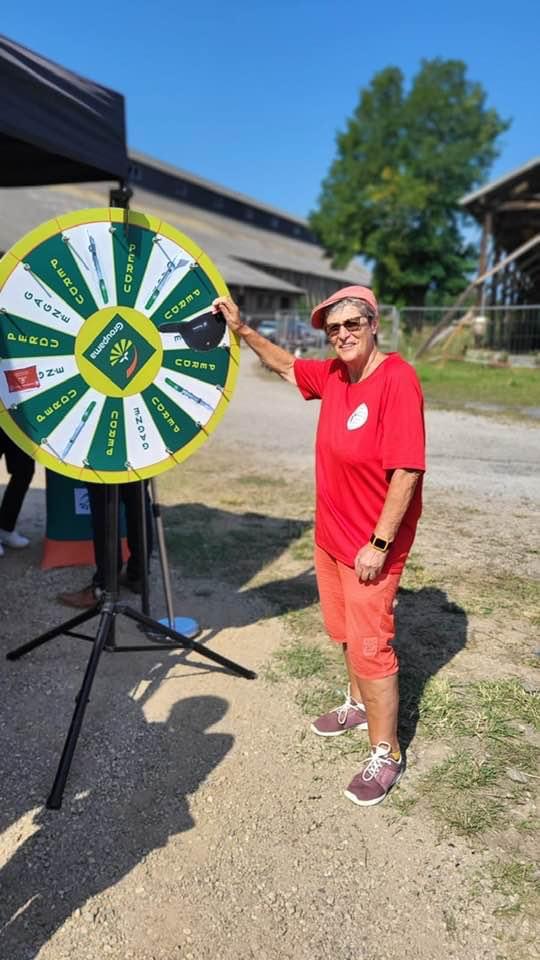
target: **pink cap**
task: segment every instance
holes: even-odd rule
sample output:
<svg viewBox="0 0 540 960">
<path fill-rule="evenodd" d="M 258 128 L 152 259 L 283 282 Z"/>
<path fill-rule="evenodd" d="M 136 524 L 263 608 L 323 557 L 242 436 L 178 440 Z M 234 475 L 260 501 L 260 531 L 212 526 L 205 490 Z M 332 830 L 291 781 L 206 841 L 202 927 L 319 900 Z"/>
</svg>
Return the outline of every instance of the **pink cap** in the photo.
<svg viewBox="0 0 540 960">
<path fill-rule="evenodd" d="M 378 314 L 378 304 L 375 296 L 373 292 L 370 288 L 358 285 L 354 285 L 340 289 L 334 293 L 327 299 L 315 307 L 311 314 L 311 322 L 312 326 L 318 329 L 323 328 L 325 312 L 328 307 L 344 299 L 351 298 L 356 298 L 364 300 L 371 305 Z"/>
</svg>

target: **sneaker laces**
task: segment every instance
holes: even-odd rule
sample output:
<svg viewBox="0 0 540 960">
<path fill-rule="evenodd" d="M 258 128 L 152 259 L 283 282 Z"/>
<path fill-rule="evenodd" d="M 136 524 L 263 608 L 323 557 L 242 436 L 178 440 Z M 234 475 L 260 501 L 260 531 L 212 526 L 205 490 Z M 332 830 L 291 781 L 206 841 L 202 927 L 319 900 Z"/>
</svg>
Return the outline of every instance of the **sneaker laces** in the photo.
<svg viewBox="0 0 540 960">
<path fill-rule="evenodd" d="M 362 778 L 366 781 L 370 781 L 375 778 L 384 765 L 390 765 L 392 761 L 390 754 L 390 745 L 386 743 L 381 743 L 376 746 L 369 758 L 365 759 L 366 766 L 362 774 Z"/>
<path fill-rule="evenodd" d="M 348 685 L 345 701 L 341 706 L 336 708 L 338 724 L 345 724 L 349 710 L 355 710 L 353 709 L 364 710 L 363 705 L 354 700 L 351 696 L 350 691 L 350 685 Z"/>
</svg>

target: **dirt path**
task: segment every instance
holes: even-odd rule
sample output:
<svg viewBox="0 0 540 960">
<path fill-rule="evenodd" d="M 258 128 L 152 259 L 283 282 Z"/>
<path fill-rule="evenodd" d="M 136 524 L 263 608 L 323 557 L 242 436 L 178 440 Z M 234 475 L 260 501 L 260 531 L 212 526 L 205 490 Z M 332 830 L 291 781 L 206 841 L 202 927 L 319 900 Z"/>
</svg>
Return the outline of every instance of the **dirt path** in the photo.
<svg viewBox="0 0 540 960">
<path fill-rule="evenodd" d="M 103 657 L 61 812 L 48 812 L 42 807 L 59 755 L 85 664 L 85 652 L 73 641 L 59 641 L 2 670 L 2 749 L 0 867 L 1 960 L 102 960 L 204 960 L 217 957 L 226 960 L 390 960 L 397 956 L 424 960 L 537 957 L 529 919 L 509 916 L 502 927 L 494 912 L 505 900 L 482 883 L 492 848 L 442 834 L 429 819 L 404 818 L 388 809 L 357 810 L 341 796 L 357 762 L 306 734 L 306 720 L 293 700 L 293 685 L 236 679 L 197 656 L 150 654 Z M 533 514 L 538 515 L 538 428 L 501 424 L 471 416 L 437 412 L 429 415 L 431 473 L 426 493 L 436 507 L 419 538 L 420 548 L 435 568 L 444 564 L 440 545 L 452 538 L 456 517 L 445 509 L 453 501 L 463 518 L 462 569 L 497 561 L 491 541 L 513 544 L 519 531 L 530 547 Z M 275 386 L 244 354 L 240 386 L 231 411 L 202 454 L 206 463 L 232 459 L 241 467 L 310 479 L 315 404 L 302 404 L 287 387 Z M 232 591 L 228 583 L 195 577 L 176 582 L 177 608 L 200 619 L 213 648 L 260 671 L 287 637 L 285 624 L 261 596 L 248 589 Z M 72 571 L 38 571 L 39 546 L 0 561 L 4 650 L 63 618 L 65 612 L 54 601 L 55 592 L 81 578 Z M 43 503 L 40 474 L 25 508 L 24 525 L 38 530 Z M 412 744 L 409 775 L 412 782 L 433 760 L 433 749 Z M 538 577 L 538 555 L 518 545 L 511 557 Z M 461 654 L 459 670 L 477 669 L 480 654 L 476 645 Z"/>
</svg>

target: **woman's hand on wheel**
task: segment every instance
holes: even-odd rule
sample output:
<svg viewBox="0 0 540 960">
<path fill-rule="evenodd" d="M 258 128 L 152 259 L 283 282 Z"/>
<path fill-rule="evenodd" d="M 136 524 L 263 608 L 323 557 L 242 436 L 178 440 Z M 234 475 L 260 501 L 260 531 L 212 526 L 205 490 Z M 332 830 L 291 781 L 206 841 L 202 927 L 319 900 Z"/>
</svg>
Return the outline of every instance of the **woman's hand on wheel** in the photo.
<svg viewBox="0 0 540 960">
<path fill-rule="evenodd" d="M 355 561 L 355 571 L 359 579 L 365 582 L 369 582 L 376 579 L 380 574 L 384 565 L 387 555 L 379 550 L 375 549 L 369 542 L 358 551 Z"/>
<path fill-rule="evenodd" d="M 244 324 L 241 318 L 240 311 L 236 303 L 229 297 L 217 297 L 212 304 L 212 312 L 215 313 L 221 312 L 229 328 L 235 332 L 238 332 Z"/>
</svg>

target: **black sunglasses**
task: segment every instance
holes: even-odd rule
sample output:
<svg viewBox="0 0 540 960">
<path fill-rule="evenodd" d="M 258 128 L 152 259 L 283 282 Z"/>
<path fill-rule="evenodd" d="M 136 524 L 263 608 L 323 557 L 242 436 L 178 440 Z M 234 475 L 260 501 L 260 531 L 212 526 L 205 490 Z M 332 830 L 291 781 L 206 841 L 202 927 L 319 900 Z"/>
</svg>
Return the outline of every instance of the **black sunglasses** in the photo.
<svg viewBox="0 0 540 960">
<path fill-rule="evenodd" d="M 326 334 L 329 340 L 335 340 L 339 335 L 340 330 L 342 327 L 349 333 L 355 333 L 371 325 L 367 318 L 359 317 L 348 319 L 340 323 L 329 324 L 325 329 Z"/>
</svg>

